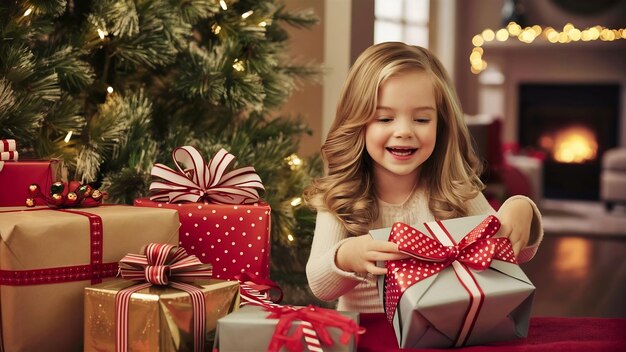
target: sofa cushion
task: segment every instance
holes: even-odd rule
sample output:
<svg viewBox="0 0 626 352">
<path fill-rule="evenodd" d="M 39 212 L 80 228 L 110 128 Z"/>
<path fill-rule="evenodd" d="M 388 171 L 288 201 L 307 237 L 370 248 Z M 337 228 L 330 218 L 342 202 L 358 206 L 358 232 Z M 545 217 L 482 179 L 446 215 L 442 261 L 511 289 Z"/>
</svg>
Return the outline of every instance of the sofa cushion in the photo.
<svg viewBox="0 0 626 352">
<path fill-rule="evenodd" d="M 617 149 L 612 149 L 605 152 L 603 156 L 602 165 L 603 169 L 609 170 L 620 171 L 626 172 L 626 148 L 615 148 Z"/>
</svg>

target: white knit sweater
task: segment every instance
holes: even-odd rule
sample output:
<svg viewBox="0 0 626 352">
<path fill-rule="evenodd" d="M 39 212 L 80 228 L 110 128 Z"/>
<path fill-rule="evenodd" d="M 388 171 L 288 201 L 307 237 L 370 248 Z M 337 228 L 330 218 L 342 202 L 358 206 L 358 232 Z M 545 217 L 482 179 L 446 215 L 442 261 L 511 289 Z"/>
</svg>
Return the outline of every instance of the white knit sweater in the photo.
<svg viewBox="0 0 626 352">
<path fill-rule="evenodd" d="M 335 259 L 338 248 L 348 237 L 347 232 L 338 219 L 331 213 L 320 210 L 317 214 L 316 226 L 310 255 L 306 269 L 309 284 L 313 293 L 321 300 L 330 301 L 338 299 L 337 310 L 354 311 L 367 313 L 384 312 L 378 293 L 375 277 L 359 275 L 355 273 L 343 271 L 336 266 Z M 379 217 L 372 228 L 380 228 L 391 227 L 394 223 L 399 221 L 409 224 L 416 224 L 435 220 L 428 207 L 425 191 L 419 187 L 402 205 L 389 204 L 379 200 Z M 519 196 L 512 196 L 503 205 L 514 199 L 527 199 L 533 207 L 534 213 L 531 228 L 531 238 L 536 238 L 535 242 L 524 248 L 518 255 L 518 261 L 522 263 L 532 259 L 543 237 L 543 230 L 541 222 L 541 215 L 535 203 L 527 197 Z M 475 199 L 468 202 L 469 215 L 497 214 L 481 192 Z"/>
</svg>

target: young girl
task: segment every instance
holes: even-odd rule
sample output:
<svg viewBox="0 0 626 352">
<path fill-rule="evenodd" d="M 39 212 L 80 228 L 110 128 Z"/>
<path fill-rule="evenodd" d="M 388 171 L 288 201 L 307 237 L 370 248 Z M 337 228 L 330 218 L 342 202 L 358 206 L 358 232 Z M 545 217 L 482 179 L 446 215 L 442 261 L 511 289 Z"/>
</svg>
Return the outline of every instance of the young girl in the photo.
<svg viewBox="0 0 626 352">
<path fill-rule="evenodd" d="M 471 139 L 453 85 L 440 61 L 426 49 L 395 42 L 388 42 L 372 46 L 364 51 L 351 69 L 339 100 L 335 120 L 321 149 L 327 176 L 315 180 L 305 192 L 307 203 L 317 209 L 316 227 L 307 269 L 308 280 L 313 293 L 320 299 L 330 301 L 339 298 L 337 309 L 362 312 L 382 312 L 383 308 L 373 276 L 385 274 L 387 269 L 376 266 L 375 262 L 406 258 L 394 243 L 372 239 L 368 234 L 369 229 L 388 227 L 399 221 L 410 224 L 481 214 L 497 214 L 481 192 L 484 186 L 480 180 L 480 164 L 472 148 Z M 535 204 L 527 197 L 515 196 L 505 201 L 497 213 L 502 225 L 498 235 L 509 237 L 520 262 L 528 261 L 533 257 L 543 236 L 540 214 Z"/>
</svg>

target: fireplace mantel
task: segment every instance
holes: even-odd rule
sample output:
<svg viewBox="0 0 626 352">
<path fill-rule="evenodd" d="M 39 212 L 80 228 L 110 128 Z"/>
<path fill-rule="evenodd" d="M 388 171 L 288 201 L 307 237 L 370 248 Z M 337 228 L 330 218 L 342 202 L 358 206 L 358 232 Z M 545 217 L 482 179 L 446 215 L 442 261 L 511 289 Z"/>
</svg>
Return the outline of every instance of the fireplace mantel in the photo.
<svg viewBox="0 0 626 352">
<path fill-rule="evenodd" d="M 626 40 L 622 39 L 611 41 L 594 40 L 592 41 L 578 41 L 567 43 L 552 43 L 540 37 L 531 43 L 525 43 L 515 39 L 510 38 L 504 42 L 494 41 L 486 42 L 482 46 L 486 53 L 493 51 L 505 51 L 538 50 L 562 50 L 566 51 L 591 50 L 622 50 L 626 50 Z"/>
<path fill-rule="evenodd" d="M 517 136 L 519 103 L 518 99 L 519 85 L 523 83 L 589 84 L 618 83 L 621 87 L 621 110 L 620 114 L 621 128 L 619 144 L 626 147 L 626 84 L 626 40 L 622 39 L 609 42 L 604 42 L 599 40 L 587 42 L 576 42 L 565 44 L 547 42 L 546 40 L 538 40 L 530 44 L 520 42 L 514 39 L 510 39 L 505 42 L 485 42 L 483 57 L 488 63 L 488 68 L 479 75 L 478 96 L 479 101 L 478 108 L 481 113 L 503 116 L 503 142 L 517 142 Z"/>
</svg>

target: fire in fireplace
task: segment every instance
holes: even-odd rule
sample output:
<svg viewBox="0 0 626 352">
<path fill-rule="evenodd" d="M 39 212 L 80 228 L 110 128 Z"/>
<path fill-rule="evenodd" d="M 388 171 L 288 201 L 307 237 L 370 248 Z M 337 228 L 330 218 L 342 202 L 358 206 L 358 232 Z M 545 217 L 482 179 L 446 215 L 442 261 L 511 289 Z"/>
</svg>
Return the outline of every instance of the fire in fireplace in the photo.
<svg viewBox="0 0 626 352">
<path fill-rule="evenodd" d="M 521 84 L 519 88 L 519 118 L 518 141 L 523 149 L 543 152 L 546 156 L 544 163 L 543 185 L 545 198 L 564 199 L 597 200 L 599 196 L 599 175 L 601 167 L 601 156 L 607 150 L 617 145 L 619 126 L 619 95 L 620 86 L 616 84 Z"/>
<path fill-rule="evenodd" d="M 596 139 L 595 133 L 591 130 L 583 126 L 577 125 L 565 128 L 554 133 L 547 133 L 541 136 L 539 142 L 542 149 L 548 152 L 551 158 L 555 161 L 561 163 L 581 163 L 592 162 L 596 159 L 598 146 Z"/>
</svg>

